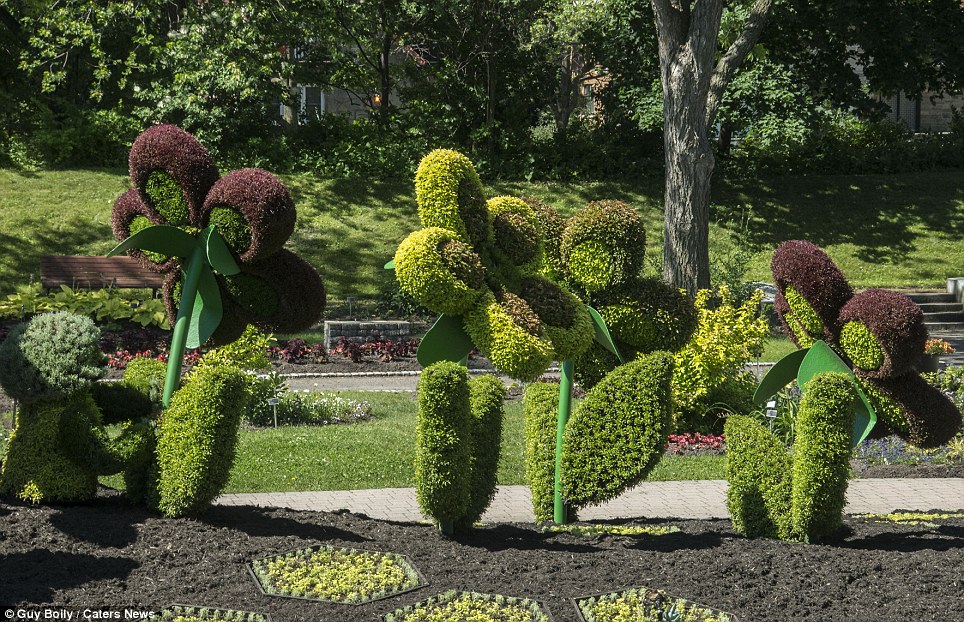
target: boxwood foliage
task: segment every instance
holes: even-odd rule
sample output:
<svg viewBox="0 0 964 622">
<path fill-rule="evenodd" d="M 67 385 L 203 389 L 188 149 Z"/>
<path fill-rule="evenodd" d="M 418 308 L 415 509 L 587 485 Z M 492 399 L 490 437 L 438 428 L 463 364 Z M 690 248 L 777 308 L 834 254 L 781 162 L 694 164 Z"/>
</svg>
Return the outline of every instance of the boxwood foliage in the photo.
<svg viewBox="0 0 964 622">
<path fill-rule="evenodd" d="M 416 427 L 415 473 L 417 497 L 421 510 L 440 523 L 453 523 L 467 514 L 472 481 L 471 464 L 473 449 L 471 440 L 472 426 L 470 415 L 470 394 L 466 369 L 455 363 L 444 361 L 428 366 L 422 371 L 418 384 L 418 399 Z"/>
<path fill-rule="evenodd" d="M 672 404 L 671 389 L 673 357 L 667 352 L 654 352 L 617 368 L 586 394 L 567 424 L 564 435 L 562 462 L 563 474 L 563 495 L 567 502 L 579 507 L 601 503 L 616 496 L 628 487 L 641 481 L 661 457 L 672 423 Z"/>
<path fill-rule="evenodd" d="M 844 352 L 855 363 L 855 374 L 873 378 L 885 378 L 898 376 L 911 370 L 923 354 L 928 334 L 921 308 L 907 297 L 899 293 L 880 289 L 869 289 L 858 294 L 848 301 L 840 311 L 839 322 L 843 328 L 840 344 Z"/>
<path fill-rule="evenodd" d="M 486 354 L 495 367 L 511 377 L 530 382 L 543 373 L 553 359 L 554 351 L 551 341 L 538 327 L 534 330 L 524 311 L 531 308 L 517 303 L 516 315 L 511 314 L 512 309 L 502 305 L 493 293 L 486 292 L 464 316 L 464 326 L 476 347 Z M 515 296 L 514 301 L 522 300 Z"/>
<path fill-rule="evenodd" d="M 828 373 L 811 380 L 802 400 L 798 417 L 793 459 L 791 506 L 791 521 L 795 538 L 805 541 L 819 540 L 830 535 L 841 525 L 848 480 L 854 408 L 857 398 L 856 386 L 847 375 Z"/>
<path fill-rule="evenodd" d="M 836 343 L 841 328 L 838 319 L 839 311 L 853 296 L 853 291 L 843 274 L 824 251 L 810 242 L 803 240 L 791 240 L 780 245 L 774 253 L 771 262 L 771 269 L 778 291 L 775 301 L 775 309 L 788 336 L 800 347 L 809 347 L 816 339 Z"/>
<path fill-rule="evenodd" d="M 645 245 L 645 228 L 636 210 L 622 201 L 604 200 L 591 202 L 568 220 L 560 242 L 560 257 L 569 277 L 588 292 L 596 292 L 626 283 L 638 275 L 642 266 L 643 252 Z"/>
<path fill-rule="evenodd" d="M 553 520 L 556 431 L 559 402 L 559 384 L 537 383 L 526 385 L 523 407 L 524 412 L 525 452 L 524 460 L 525 474 L 530 490 L 536 522 L 544 522 Z"/>
<path fill-rule="evenodd" d="M 121 240 L 127 239 L 131 235 L 151 225 L 164 224 L 165 220 L 158 212 L 143 201 L 137 189 L 131 189 L 119 197 L 115 202 L 111 215 L 112 230 L 116 239 Z M 137 249 L 129 249 L 128 254 L 137 260 L 142 266 L 151 271 L 159 273 L 167 273 L 175 268 L 178 258 L 169 258 L 154 252 Z"/>
<path fill-rule="evenodd" d="M 764 536 L 793 541 L 813 541 L 829 536 L 840 524 L 845 501 L 849 463 L 853 408 L 856 398 L 856 386 L 845 374 L 823 373 L 814 377 L 807 386 L 798 417 L 795 447 L 788 448 L 760 422 L 750 417 L 740 416 L 729 417 L 725 424 L 727 443 L 726 477 L 728 481 L 727 503 L 735 530 L 752 537 Z"/>
<path fill-rule="evenodd" d="M 396 276 L 401 287 L 422 304 L 440 313 L 451 314 L 463 314 L 473 305 L 481 293 L 484 286 L 484 275 L 477 255 L 468 248 L 458 247 L 463 261 L 454 261 L 457 251 L 445 252 L 449 244 L 455 242 L 460 244 L 452 231 L 436 227 L 430 227 L 413 232 L 401 244 L 395 253 Z M 483 277 L 480 284 L 478 276 Z"/>
<path fill-rule="evenodd" d="M 221 491 L 227 482 L 234 459 L 239 424 L 246 400 L 246 380 L 242 371 L 229 366 L 206 366 L 193 372 L 184 386 L 174 394 L 170 407 L 162 414 L 157 433 L 157 457 L 160 474 L 158 485 L 159 510 L 167 516 L 175 517 L 201 513 Z"/>
<path fill-rule="evenodd" d="M 470 160 L 457 151 L 440 149 L 431 152 L 422 159 L 416 171 L 415 180 L 416 199 L 420 219 L 424 227 L 439 227 L 456 233 L 463 242 L 469 243 L 478 250 L 488 244 L 493 236 L 492 226 L 480 180 Z"/>
<path fill-rule="evenodd" d="M 90 430 L 100 424 L 100 413 L 88 393 L 80 392 L 67 399 L 27 403 L 23 405 L 18 415 L 17 425 L 8 442 L 0 480 L 0 492 L 34 503 L 65 501 L 81 501 L 93 498 L 96 494 L 97 474 L 89 465 Z"/>
<path fill-rule="evenodd" d="M 491 216 L 494 237 L 493 256 L 498 271 L 506 273 L 502 276 L 503 282 L 509 283 L 517 280 L 519 274 L 536 270 L 543 262 L 543 248 L 539 220 L 534 210 L 521 199 L 509 196 L 499 196 L 487 200 L 488 211 Z"/>
<path fill-rule="evenodd" d="M 466 512 L 458 521 L 456 529 L 467 530 L 480 518 L 490 504 L 496 492 L 497 476 L 501 445 L 504 414 L 504 401 L 508 391 L 500 379 L 493 375 L 484 375 L 469 380 L 471 437 L 472 451 L 470 489 Z"/>
<path fill-rule="evenodd" d="M 95 380 L 103 375 L 103 356 L 98 346 L 100 333 L 90 318 L 63 311 L 39 314 L 13 328 L 0 347 L 0 383 L 7 394 L 22 403 L 63 399 L 77 392 L 88 390 Z"/>
<path fill-rule="evenodd" d="M 123 384 L 139 392 L 153 401 L 159 403 L 166 374 L 166 365 L 162 360 L 146 357 L 136 357 L 127 363 L 123 377 Z"/>
<path fill-rule="evenodd" d="M 531 196 L 524 196 L 520 198 L 534 211 L 537 220 L 543 243 L 544 261 L 540 271 L 549 278 L 555 280 L 562 279 L 565 271 L 562 262 L 560 245 L 566 221 L 553 207 L 547 204 L 537 197 Z"/>
</svg>

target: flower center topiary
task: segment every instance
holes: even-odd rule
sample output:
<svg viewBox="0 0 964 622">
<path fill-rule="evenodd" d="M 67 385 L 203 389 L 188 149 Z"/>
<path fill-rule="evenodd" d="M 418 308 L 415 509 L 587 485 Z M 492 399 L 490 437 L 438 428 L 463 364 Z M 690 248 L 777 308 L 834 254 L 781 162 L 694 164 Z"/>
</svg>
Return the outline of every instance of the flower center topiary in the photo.
<svg viewBox="0 0 964 622">
<path fill-rule="evenodd" d="M 224 206 L 217 206 L 212 209 L 209 216 L 209 225 L 215 225 L 231 250 L 240 255 L 247 251 L 251 244 L 251 230 L 246 220 L 236 209 Z"/>
<path fill-rule="evenodd" d="M 883 363 L 885 358 L 885 352 L 877 339 L 867 327 L 860 322 L 852 321 L 845 324 L 841 332 L 840 344 L 845 353 L 857 367 L 867 370 L 878 370 Z"/>
<path fill-rule="evenodd" d="M 493 227 L 497 244 L 515 265 L 523 265 L 533 260 L 538 255 L 538 233 L 534 226 L 530 223 L 520 214 L 508 212 L 502 212 L 495 215 L 493 219 Z"/>
<path fill-rule="evenodd" d="M 791 328 L 800 340 L 802 347 L 804 339 L 809 339 L 811 343 L 804 347 L 812 346 L 812 340 L 822 338 L 824 327 L 823 323 L 814 309 L 798 291 L 791 285 L 786 285 L 785 290 L 785 298 L 796 322 L 787 321 Z"/>
<path fill-rule="evenodd" d="M 576 310 L 562 290 L 541 279 L 523 278 L 520 285 L 520 295 L 527 302 L 537 315 L 550 325 L 567 329 L 571 327 L 575 319 Z"/>
<path fill-rule="evenodd" d="M 615 281 L 616 269 L 609 246 L 597 241 L 586 241 L 575 247 L 570 253 L 568 259 L 568 269 L 571 276 L 590 292 L 599 292 Z"/>
<path fill-rule="evenodd" d="M 188 225 L 189 217 L 187 202 L 180 187 L 175 179 L 169 174 L 161 169 L 150 172 L 145 186 L 145 190 L 153 205 L 169 224 L 176 226 Z"/>
<path fill-rule="evenodd" d="M 455 240 L 449 240 L 442 245 L 440 252 L 444 263 L 451 271 L 453 275 L 474 290 L 481 290 L 485 285 L 485 269 L 482 265 L 478 256 L 468 244 Z"/>
<path fill-rule="evenodd" d="M 539 317 L 533 310 L 526 301 L 517 295 L 504 290 L 496 293 L 497 300 L 511 318 L 515 324 L 531 335 L 538 336 L 541 334 L 541 322 Z"/>
</svg>

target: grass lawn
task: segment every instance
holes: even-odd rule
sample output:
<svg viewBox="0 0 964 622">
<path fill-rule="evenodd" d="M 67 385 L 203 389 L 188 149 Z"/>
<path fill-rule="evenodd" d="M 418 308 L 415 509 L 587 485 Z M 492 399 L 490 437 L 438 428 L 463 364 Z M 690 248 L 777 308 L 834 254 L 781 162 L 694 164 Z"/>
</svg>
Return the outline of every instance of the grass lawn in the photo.
<svg viewBox="0 0 964 622">
<path fill-rule="evenodd" d="M 760 362 L 777 362 L 788 354 L 798 349 L 796 345 L 788 338 L 781 336 L 777 337 L 771 336 L 766 339 L 764 346 L 764 351 L 760 358 Z"/>
<path fill-rule="evenodd" d="M 769 257 L 776 245 L 786 239 L 807 238 L 826 248 L 855 286 L 943 286 L 946 276 L 960 275 L 964 259 L 964 177 L 959 170 L 882 176 L 816 176 L 773 179 L 756 182 L 717 180 L 713 190 L 713 210 L 710 236 L 711 258 L 721 259 L 731 254 L 742 236 L 755 254 L 745 276 L 755 280 L 769 280 Z M 303 174 L 284 177 L 298 205 L 299 217 L 290 245 L 320 269 L 333 297 L 370 298 L 391 281 L 391 273 L 382 268 L 404 236 L 418 226 L 412 182 L 405 180 L 378 181 L 327 179 Z M 113 201 L 130 185 L 125 171 L 52 171 L 24 173 L 0 169 L 0 240 L 5 250 L 0 256 L 0 294 L 9 293 L 17 284 L 36 279 L 41 254 L 102 254 L 111 247 L 110 211 Z M 659 265 L 662 221 L 662 185 L 659 179 L 644 179 L 634 183 L 608 182 L 570 183 L 499 182 L 486 186 L 487 194 L 536 194 L 568 215 L 592 199 L 613 198 L 628 201 L 639 209 L 649 229 L 648 266 Z"/>
</svg>

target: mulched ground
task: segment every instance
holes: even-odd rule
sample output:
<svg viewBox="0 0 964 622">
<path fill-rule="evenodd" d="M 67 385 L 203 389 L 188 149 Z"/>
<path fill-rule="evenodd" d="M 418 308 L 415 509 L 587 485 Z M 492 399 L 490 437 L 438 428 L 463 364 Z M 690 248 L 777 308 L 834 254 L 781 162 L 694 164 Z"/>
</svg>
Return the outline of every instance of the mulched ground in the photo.
<svg viewBox="0 0 964 622">
<path fill-rule="evenodd" d="M 566 534 L 544 534 L 527 524 L 490 525 L 455 540 L 445 539 L 428 525 L 378 521 L 346 513 L 325 513 L 243 507 L 214 507 L 200 520 L 169 520 L 127 505 L 123 496 L 106 491 L 91 504 L 51 507 L 33 507 L 0 503 L 0 604 L 52 604 L 71 608 L 135 606 L 159 609 L 174 602 L 266 612 L 276 621 L 376 620 L 381 614 L 449 589 L 479 591 L 539 599 L 547 605 L 556 622 L 577 621 L 571 598 L 643 584 L 735 613 L 743 622 L 770 620 L 871 621 L 964 620 L 964 520 L 950 520 L 937 527 L 899 525 L 850 519 L 837 539 L 821 545 L 790 544 L 769 540 L 748 540 L 732 532 L 728 521 L 649 521 L 679 526 L 683 532 L 661 536 L 599 536 L 582 538 Z M 362 606 L 332 605 L 260 595 L 244 565 L 249 560 L 319 543 L 407 553 L 431 585 L 411 593 Z"/>
</svg>

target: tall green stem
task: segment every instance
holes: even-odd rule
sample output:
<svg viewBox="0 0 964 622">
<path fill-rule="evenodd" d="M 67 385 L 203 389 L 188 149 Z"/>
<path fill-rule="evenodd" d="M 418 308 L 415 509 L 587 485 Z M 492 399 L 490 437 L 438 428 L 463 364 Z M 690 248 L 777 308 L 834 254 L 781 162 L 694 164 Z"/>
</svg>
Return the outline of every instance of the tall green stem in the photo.
<svg viewBox="0 0 964 622">
<path fill-rule="evenodd" d="M 564 431 L 571 412 L 572 382 L 573 366 L 572 361 L 562 361 L 560 379 L 559 409 L 558 414 L 555 460 L 554 495 L 554 523 L 559 524 L 564 524 L 568 522 L 566 507 L 562 497 L 562 452 Z"/>
<path fill-rule="evenodd" d="M 170 404 L 171 398 L 179 384 L 183 355 L 185 348 L 190 321 L 192 316 L 202 268 L 204 264 L 204 250 L 199 244 L 193 251 L 187 263 L 178 312 L 174 327 L 162 400 L 162 404 L 166 409 Z"/>
</svg>

